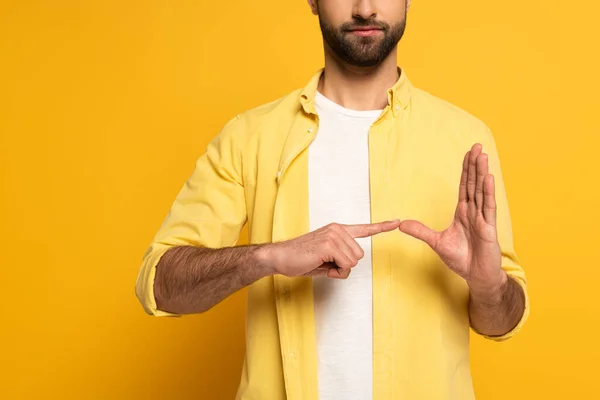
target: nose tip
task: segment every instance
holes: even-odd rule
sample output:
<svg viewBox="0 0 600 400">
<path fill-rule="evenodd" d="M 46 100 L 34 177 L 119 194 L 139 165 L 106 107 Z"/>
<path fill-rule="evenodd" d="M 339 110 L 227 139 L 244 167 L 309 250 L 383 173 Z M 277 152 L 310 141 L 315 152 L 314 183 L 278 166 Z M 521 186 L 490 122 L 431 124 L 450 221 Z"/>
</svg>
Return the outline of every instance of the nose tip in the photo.
<svg viewBox="0 0 600 400">
<path fill-rule="evenodd" d="M 359 0 L 356 4 L 354 11 L 353 16 L 358 19 L 366 19 L 375 18 L 377 14 L 374 6 L 371 0 Z"/>
<path fill-rule="evenodd" d="M 376 16 L 377 14 L 373 12 L 366 12 L 362 13 L 356 13 L 352 16 L 356 19 L 363 20 L 373 19 L 377 17 Z"/>
</svg>

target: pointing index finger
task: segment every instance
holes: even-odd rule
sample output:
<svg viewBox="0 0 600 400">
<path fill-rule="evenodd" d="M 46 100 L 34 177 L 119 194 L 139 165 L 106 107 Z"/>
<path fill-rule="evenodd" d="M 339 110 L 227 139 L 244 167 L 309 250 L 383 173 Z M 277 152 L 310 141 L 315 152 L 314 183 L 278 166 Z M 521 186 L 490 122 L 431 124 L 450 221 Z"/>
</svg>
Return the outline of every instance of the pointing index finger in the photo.
<svg viewBox="0 0 600 400">
<path fill-rule="evenodd" d="M 377 223 L 366 224 L 346 225 L 344 227 L 351 236 L 355 238 L 360 238 L 372 236 L 381 233 L 391 231 L 398 228 L 400 224 L 400 220 L 393 220 L 391 221 L 385 221 Z"/>
</svg>

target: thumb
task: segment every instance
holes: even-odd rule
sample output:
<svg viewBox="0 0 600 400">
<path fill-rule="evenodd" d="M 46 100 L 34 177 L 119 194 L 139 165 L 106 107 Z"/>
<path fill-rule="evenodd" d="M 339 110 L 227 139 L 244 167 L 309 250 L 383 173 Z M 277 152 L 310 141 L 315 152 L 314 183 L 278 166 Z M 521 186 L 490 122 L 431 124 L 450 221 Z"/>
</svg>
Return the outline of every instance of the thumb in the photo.
<svg viewBox="0 0 600 400">
<path fill-rule="evenodd" d="M 439 233 L 429 228 L 422 223 L 418 221 L 412 220 L 405 220 L 400 223 L 399 230 L 402 232 L 421 240 L 427 244 L 435 250 L 437 240 L 438 240 Z"/>
</svg>

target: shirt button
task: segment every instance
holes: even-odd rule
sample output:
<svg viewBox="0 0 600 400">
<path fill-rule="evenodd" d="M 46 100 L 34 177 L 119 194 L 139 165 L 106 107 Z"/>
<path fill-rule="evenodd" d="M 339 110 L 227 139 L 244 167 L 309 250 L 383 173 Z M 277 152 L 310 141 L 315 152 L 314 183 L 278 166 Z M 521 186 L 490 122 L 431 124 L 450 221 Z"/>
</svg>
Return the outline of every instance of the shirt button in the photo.
<svg viewBox="0 0 600 400">
<path fill-rule="evenodd" d="M 295 353 L 293 352 L 291 353 L 290 354 L 290 358 L 294 359 L 295 357 Z"/>
<path fill-rule="evenodd" d="M 399 106 L 395 106 L 395 110 L 396 112 L 400 111 L 400 107 Z"/>
<path fill-rule="evenodd" d="M 312 133 L 313 132 L 313 128 L 308 128 L 307 131 L 308 133 Z"/>
</svg>

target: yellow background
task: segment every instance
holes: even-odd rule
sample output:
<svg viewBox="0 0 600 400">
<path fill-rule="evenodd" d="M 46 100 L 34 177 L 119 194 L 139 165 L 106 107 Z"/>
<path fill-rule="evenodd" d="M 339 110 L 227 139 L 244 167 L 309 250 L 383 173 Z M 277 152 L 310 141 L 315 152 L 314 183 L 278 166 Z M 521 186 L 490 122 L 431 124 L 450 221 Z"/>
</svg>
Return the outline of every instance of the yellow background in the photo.
<svg viewBox="0 0 600 400">
<path fill-rule="evenodd" d="M 175 319 L 156 319 L 145 315 L 135 298 L 133 289 L 141 258 L 175 196 L 207 144 L 227 120 L 239 112 L 274 99 L 302 85 L 323 64 L 319 25 L 303 0 L 155 1 L 1 0 L 0 5 L 0 309 L 0 399 L 233 399 L 239 379 L 244 347 L 244 295 L 240 292 L 204 315 Z M 600 238 L 599 119 L 600 110 L 598 4 L 594 1 L 535 0 L 518 2 L 467 0 L 414 0 L 398 61 L 414 84 L 475 114 L 493 128 L 502 162 L 513 220 L 516 247 L 530 280 L 532 315 L 521 335 L 500 345 L 473 337 L 472 352 L 474 384 L 479 399 L 600 399 L 598 330 L 600 323 L 598 242 Z"/>
</svg>

